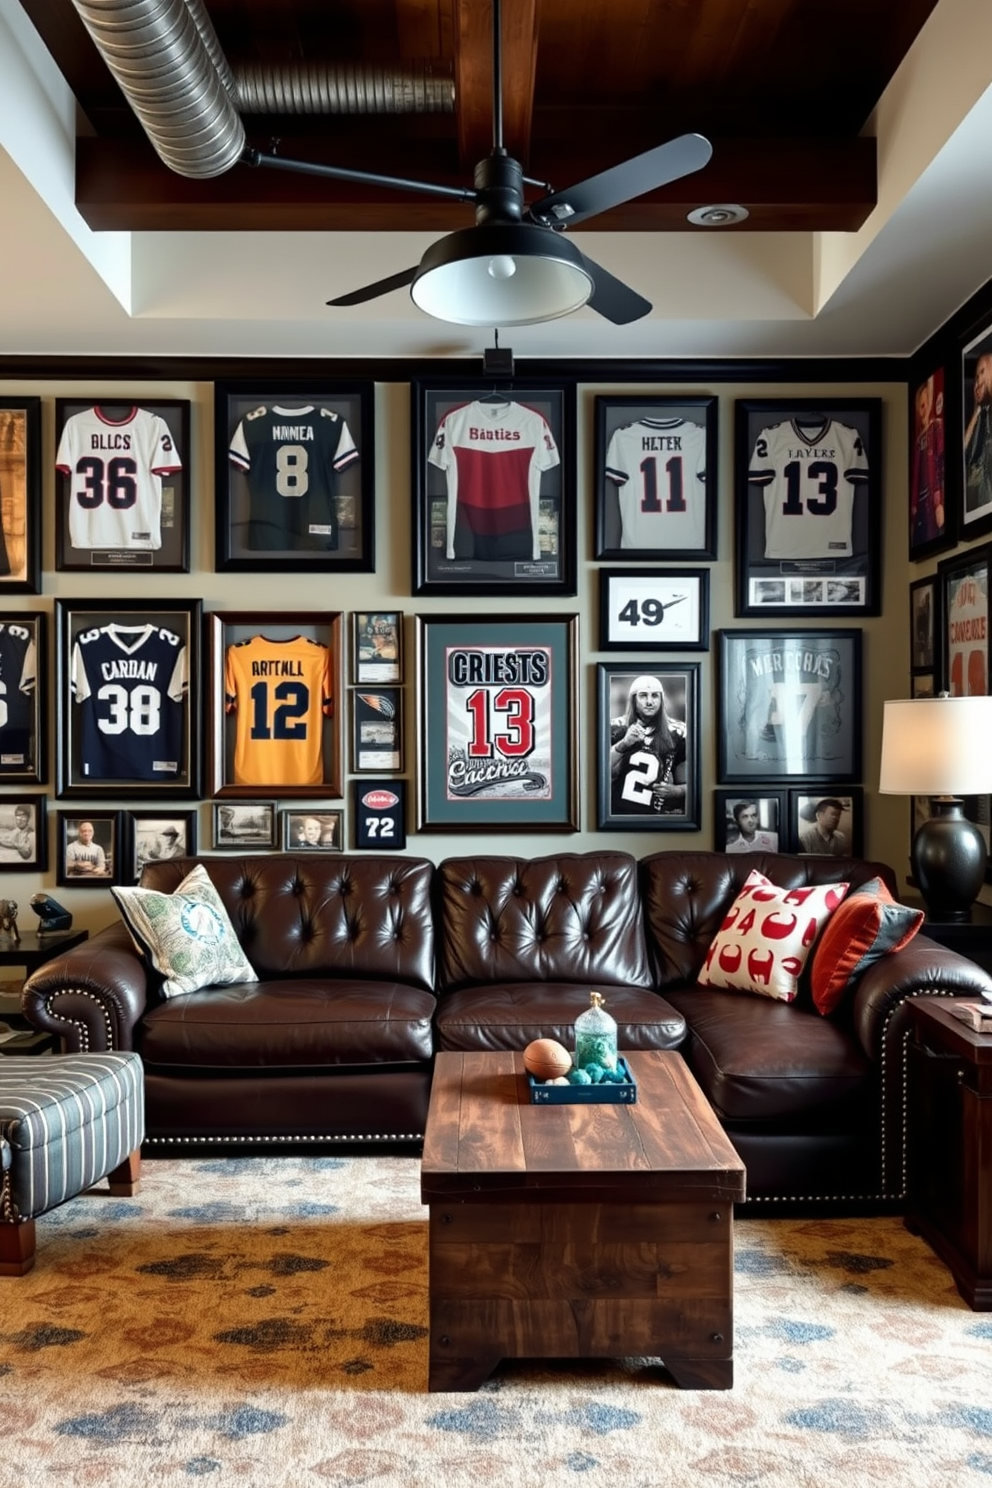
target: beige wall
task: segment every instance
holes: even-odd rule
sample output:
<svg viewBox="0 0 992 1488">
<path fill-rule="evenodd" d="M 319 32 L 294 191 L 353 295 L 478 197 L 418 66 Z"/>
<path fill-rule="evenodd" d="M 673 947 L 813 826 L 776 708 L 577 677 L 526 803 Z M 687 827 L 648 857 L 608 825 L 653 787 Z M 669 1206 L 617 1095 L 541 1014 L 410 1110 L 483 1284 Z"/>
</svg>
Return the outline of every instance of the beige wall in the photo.
<svg viewBox="0 0 992 1488">
<path fill-rule="evenodd" d="M 574 599 L 498 600 L 418 598 L 410 595 L 411 555 L 409 385 L 381 382 L 376 389 L 376 574 L 213 573 L 213 385 L 208 382 L 0 382 L 2 394 L 40 394 L 43 399 L 43 575 L 41 596 L 9 596 L 6 608 L 52 612 L 54 598 L 134 597 L 134 578 L 122 573 L 90 578 L 89 574 L 55 572 L 55 397 L 187 398 L 192 404 L 191 513 L 191 573 L 142 575 L 141 597 L 167 599 L 202 598 L 205 610 L 352 610 L 371 607 L 402 610 L 406 617 L 407 780 L 410 799 L 407 852 L 435 858 L 478 851 L 535 855 L 609 847 L 642 855 L 668 848 L 710 848 L 713 844 L 712 792 L 716 782 L 715 651 L 690 654 L 701 663 L 702 831 L 693 833 L 598 833 L 595 829 L 595 662 L 625 660 L 622 652 L 598 653 L 598 564 L 590 560 L 593 544 L 593 398 L 596 393 L 713 393 L 719 397 L 719 560 L 711 566 L 711 629 L 763 627 L 763 622 L 735 619 L 733 611 L 733 404 L 735 397 L 879 396 L 883 401 L 884 552 L 883 615 L 865 620 L 864 763 L 866 854 L 891 863 L 903 879 L 909 862 L 909 802 L 876 794 L 882 703 L 885 697 L 908 696 L 908 584 L 936 565 L 909 565 L 907 558 L 907 401 L 905 384 L 817 382 L 814 377 L 804 384 L 589 384 L 579 387 L 577 472 L 578 592 Z M 419 835 L 410 830 L 414 820 L 416 719 L 412 616 L 416 613 L 460 613 L 470 609 L 485 613 L 577 613 L 580 618 L 580 684 L 578 714 L 581 831 L 577 833 Z M 80 805 L 160 808 L 154 796 L 139 802 L 58 801 L 55 796 L 54 624 L 49 620 L 49 767 L 48 782 L 50 870 L 43 876 L 20 873 L 0 875 L 0 895 L 26 904 L 31 894 L 44 887 L 75 913 L 76 923 L 94 930 L 116 918 L 108 891 L 55 887 L 55 811 Z M 199 844 L 208 851 L 211 843 L 210 803 L 199 805 Z M 34 915 L 24 907 L 20 923 L 33 929 Z M 829 628 L 844 622 L 833 618 L 820 623 Z"/>
</svg>

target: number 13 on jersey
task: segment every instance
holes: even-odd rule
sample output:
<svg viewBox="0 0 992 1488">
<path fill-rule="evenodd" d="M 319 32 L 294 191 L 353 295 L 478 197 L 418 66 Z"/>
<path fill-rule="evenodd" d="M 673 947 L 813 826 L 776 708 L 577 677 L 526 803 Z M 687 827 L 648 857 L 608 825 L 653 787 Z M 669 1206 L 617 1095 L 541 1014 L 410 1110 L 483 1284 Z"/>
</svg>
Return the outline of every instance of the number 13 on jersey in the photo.
<svg viewBox="0 0 992 1488">
<path fill-rule="evenodd" d="M 600 648 L 632 650 L 706 649 L 708 642 L 709 575 L 707 570 L 622 569 L 601 571 L 600 619 Z"/>
</svg>

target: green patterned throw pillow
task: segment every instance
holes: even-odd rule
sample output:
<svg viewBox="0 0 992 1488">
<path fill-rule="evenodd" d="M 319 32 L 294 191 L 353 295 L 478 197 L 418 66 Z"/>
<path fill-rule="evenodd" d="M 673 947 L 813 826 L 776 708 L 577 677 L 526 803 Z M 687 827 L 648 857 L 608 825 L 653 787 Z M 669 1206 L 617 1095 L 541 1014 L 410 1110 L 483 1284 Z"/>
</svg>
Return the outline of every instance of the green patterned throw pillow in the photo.
<svg viewBox="0 0 992 1488">
<path fill-rule="evenodd" d="M 246 957 L 221 899 L 202 864 L 194 868 L 171 895 L 148 889 L 110 887 L 137 947 L 163 977 L 162 994 L 166 999 L 212 986 L 259 980 Z"/>
</svg>

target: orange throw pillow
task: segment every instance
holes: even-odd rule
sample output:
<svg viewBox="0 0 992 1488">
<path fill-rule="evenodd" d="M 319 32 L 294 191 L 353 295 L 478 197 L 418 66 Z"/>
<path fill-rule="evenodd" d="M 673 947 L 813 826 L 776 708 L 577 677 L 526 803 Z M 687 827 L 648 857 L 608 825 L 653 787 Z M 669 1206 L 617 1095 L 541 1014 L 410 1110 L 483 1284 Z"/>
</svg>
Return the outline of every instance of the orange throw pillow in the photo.
<svg viewBox="0 0 992 1488">
<path fill-rule="evenodd" d="M 811 994 L 818 1011 L 825 1016 L 833 1012 L 864 971 L 877 960 L 902 948 L 917 934 L 924 919 L 924 911 L 913 909 L 894 900 L 882 880 L 876 878 L 852 892 L 831 916 L 814 948 L 811 966 Z"/>
</svg>

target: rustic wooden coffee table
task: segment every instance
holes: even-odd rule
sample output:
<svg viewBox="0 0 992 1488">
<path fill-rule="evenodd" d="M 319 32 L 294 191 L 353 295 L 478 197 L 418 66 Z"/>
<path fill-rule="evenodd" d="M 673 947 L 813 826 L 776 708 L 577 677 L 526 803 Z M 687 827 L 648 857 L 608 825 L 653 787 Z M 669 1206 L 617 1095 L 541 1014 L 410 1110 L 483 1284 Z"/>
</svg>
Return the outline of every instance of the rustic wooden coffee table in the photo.
<svg viewBox="0 0 992 1488">
<path fill-rule="evenodd" d="M 421 1198 L 430 1208 L 430 1323 L 429 1390 L 476 1390 L 501 1358 L 659 1357 L 680 1387 L 724 1390 L 732 1386 L 733 1204 L 745 1197 L 745 1168 L 678 1053 L 661 1051 L 624 1053 L 639 1087 L 637 1104 L 531 1105 L 521 1053 L 442 1053 L 437 1056 L 422 1161 Z"/>
</svg>

